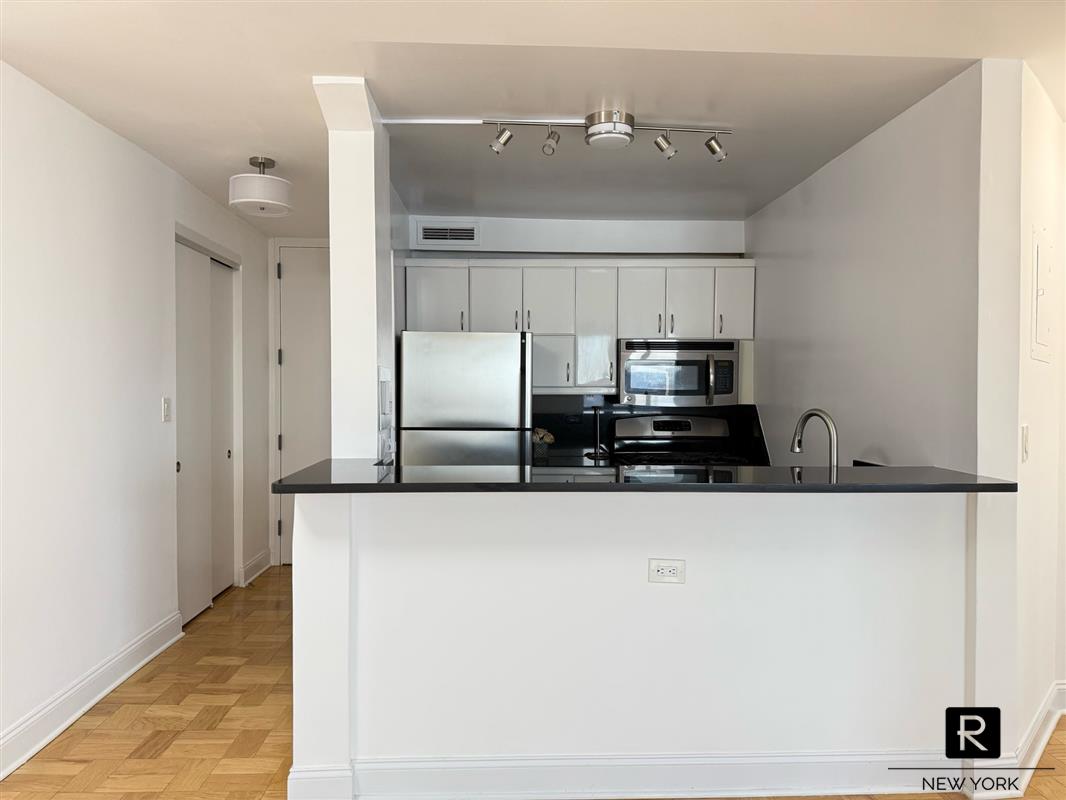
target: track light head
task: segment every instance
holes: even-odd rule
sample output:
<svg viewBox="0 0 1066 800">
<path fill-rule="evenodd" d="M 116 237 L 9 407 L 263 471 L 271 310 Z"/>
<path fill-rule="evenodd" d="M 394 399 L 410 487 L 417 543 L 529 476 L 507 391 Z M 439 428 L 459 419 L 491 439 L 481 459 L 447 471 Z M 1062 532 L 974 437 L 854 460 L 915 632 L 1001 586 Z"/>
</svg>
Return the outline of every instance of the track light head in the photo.
<svg viewBox="0 0 1066 800">
<path fill-rule="evenodd" d="M 656 137 L 654 141 L 655 146 L 668 161 L 678 154 L 678 150 L 671 142 L 668 136 L 668 131 Z"/>
<path fill-rule="evenodd" d="M 498 132 L 489 146 L 492 151 L 497 155 L 501 154 L 503 150 L 513 137 L 513 132 L 499 124 L 497 127 Z"/>
<path fill-rule="evenodd" d="M 546 156 L 550 156 L 554 154 L 559 143 L 560 139 L 558 132 L 552 130 L 549 124 L 547 137 L 542 145 L 542 153 Z"/>
<path fill-rule="evenodd" d="M 727 153 L 722 146 L 716 133 L 706 140 L 705 146 L 718 163 L 725 160 Z"/>
</svg>

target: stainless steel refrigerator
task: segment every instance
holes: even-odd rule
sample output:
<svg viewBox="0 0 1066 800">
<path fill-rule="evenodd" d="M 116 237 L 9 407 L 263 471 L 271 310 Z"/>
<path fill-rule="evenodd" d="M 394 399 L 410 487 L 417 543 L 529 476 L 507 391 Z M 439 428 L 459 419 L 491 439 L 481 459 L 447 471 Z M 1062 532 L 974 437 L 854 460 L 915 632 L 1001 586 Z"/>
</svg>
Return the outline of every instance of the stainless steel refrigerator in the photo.
<svg viewBox="0 0 1066 800">
<path fill-rule="evenodd" d="M 476 465 L 483 466 L 528 466 L 531 447 L 531 337 L 523 333 L 428 332 L 404 331 L 401 335 L 399 397 L 399 465 L 404 466 Z"/>
</svg>

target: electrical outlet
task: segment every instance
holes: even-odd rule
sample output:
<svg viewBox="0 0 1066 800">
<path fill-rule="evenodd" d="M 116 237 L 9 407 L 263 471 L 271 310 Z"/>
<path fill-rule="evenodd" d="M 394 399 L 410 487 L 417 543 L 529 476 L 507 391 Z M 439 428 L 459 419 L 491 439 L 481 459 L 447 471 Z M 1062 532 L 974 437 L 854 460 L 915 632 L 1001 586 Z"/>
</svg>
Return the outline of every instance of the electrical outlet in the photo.
<svg viewBox="0 0 1066 800">
<path fill-rule="evenodd" d="M 686 578 L 685 571 L 685 560 L 657 559 L 653 558 L 648 560 L 648 581 L 655 583 L 685 583 Z"/>
</svg>

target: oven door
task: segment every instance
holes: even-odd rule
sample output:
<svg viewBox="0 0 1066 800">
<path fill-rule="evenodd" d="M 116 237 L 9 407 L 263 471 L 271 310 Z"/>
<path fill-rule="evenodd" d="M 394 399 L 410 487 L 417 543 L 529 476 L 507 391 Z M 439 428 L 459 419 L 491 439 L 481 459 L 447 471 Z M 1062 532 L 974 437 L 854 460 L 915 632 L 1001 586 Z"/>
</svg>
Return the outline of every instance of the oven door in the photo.
<svg viewBox="0 0 1066 800">
<path fill-rule="evenodd" d="M 629 341 L 620 342 L 619 397 L 624 404 L 677 408 L 736 404 L 738 400 L 738 342 L 698 342 L 708 349 L 698 350 L 693 347 L 696 343 L 675 340 Z"/>
</svg>

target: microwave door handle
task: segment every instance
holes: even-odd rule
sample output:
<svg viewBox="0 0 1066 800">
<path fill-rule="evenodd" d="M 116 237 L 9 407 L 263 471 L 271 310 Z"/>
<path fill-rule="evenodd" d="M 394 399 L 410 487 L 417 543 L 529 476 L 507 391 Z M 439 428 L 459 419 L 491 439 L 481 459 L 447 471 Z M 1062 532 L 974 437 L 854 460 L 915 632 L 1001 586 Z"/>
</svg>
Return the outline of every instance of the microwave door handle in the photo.
<svg viewBox="0 0 1066 800">
<path fill-rule="evenodd" d="M 713 354 L 707 356 L 708 374 L 708 387 L 706 401 L 707 406 L 714 406 L 715 384 L 715 359 Z"/>
</svg>

